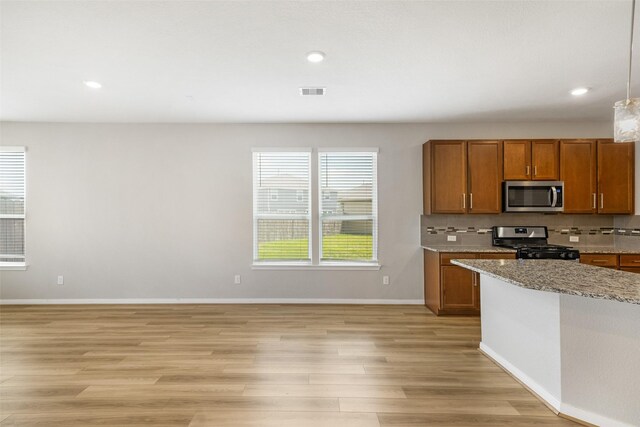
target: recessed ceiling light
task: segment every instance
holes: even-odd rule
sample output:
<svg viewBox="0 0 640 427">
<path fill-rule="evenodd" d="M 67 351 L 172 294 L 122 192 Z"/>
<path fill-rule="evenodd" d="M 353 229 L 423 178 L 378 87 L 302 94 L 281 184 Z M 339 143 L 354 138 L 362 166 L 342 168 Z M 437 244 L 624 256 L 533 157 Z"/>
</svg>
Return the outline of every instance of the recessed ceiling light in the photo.
<svg viewBox="0 0 640 427">
<path fill-rule="evenodd" d="M 102 86 L 103 85 L 98 82 L 94 81 L 84 81 L 84 84 L 88 87 L 94 89 L 100 89 Z"/>
<path fill-rule="evenodd" d="M 310 62 L 315 63 L 322 62 L 324 59 L 325 55 L 323 52 L 319 51 L 312 51 L 307 54 L 307 60 Z"/>
<path fill-rule="evenodd" d="M 586 94 L 591 89 L 584 87 L 579 87 L 574 89 L 570 91 L 570 93 L 575 96 L 578 96 Z"/>
</svg>

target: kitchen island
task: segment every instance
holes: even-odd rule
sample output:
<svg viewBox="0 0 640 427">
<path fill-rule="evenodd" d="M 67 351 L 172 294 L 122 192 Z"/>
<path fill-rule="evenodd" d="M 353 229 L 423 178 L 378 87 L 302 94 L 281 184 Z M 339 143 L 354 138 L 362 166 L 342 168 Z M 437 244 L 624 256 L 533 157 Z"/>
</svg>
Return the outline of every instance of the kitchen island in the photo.
<svg viewBox="0 0 640 427">
<path fill-rule="evenodd" d="M 640 312 L 640 275 L 566 261 L 548 260 L 497 260 L 459 259 L 451 262 L 480 274 L 482 340 L 480 346 L 481 350 L 529 388 L 558 413 L 597 425 L 610 426 L 640 426 Z"/>
</svg>

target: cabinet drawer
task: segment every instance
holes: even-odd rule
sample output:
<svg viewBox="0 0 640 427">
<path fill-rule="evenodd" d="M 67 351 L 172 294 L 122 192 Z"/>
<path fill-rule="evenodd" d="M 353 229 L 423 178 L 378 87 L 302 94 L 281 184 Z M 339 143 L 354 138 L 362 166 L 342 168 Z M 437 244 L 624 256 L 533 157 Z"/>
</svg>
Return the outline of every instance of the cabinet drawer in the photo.
<svg viewBox="0 0 640 427">
<path fill-rule="evenodd" d="M 580 263 L 589 264 L 595 266 L 607 267 L 611 267 L 616 268 L 618 265 L 618 255 L 612 254 L 580 254 Z"/>
<path fill-rule="evenodd" d="M 628 272 L 640 274 L 640 267 L 621 267 L 620 270 Z"/>
<path fill-rule="evenodd" d="M 442 253 L 440 256 L 440 261 L 442 266 L 448 265 L 452 265 L 451 262 L 452 259 L 476 259 L 476 254 L 472 253 Z"/>
<path fill-rule="evenodd" d="M 479 259 L 515 259 L 517 254 L 513 253 L 483 253 L 477 255 L 478 260 Z"/>
<path fill-rule="evenodd" d="M 640 254 L 634 254 L 630 255 L 620 255 L 620 264 L 618 264 L 622 267 L 639 267 L 640 269 Z"/>
</svg>

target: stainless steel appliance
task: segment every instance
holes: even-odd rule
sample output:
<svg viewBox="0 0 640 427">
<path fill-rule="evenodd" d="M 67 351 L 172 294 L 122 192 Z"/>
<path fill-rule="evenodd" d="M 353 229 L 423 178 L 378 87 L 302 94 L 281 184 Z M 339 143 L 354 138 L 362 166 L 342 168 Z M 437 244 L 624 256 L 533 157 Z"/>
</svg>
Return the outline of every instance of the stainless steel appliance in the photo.
<svg viewBox="0 0 640 427">
<path fill-rule="evenodd" d="M 503 181 L 503 208 L 504 212 L 561 212 L 565 209 L 563 207 L 564 181 Z"/>
<path fill-rule="evenodd" d="M 507 247 L 516 250 L 516 258 L 521 259 L 548 259 L 579 260 L 579 251 L 570 247 L 550 244 L 547 242 L 548 236 L 548 230 L 546 226 L 494 226 L 492 229 L 493 246 Z"/>
</svg>

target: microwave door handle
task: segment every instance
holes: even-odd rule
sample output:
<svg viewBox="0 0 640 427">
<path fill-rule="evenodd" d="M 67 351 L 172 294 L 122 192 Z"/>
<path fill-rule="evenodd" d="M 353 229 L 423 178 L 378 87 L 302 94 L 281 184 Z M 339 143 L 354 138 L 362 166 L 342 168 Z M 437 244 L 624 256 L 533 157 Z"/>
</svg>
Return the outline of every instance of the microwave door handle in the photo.
<svg viewBox="0 0 640 427">
<path fill-rule="evenodd" d="M 556 187 L 554 186 L 553 185 L 550 189 L 551 193 L 552 191 L 552 196 L 551 207 L 556 207 L 557 203 L 557 197 L 558 199 Z"/>
</svg>

